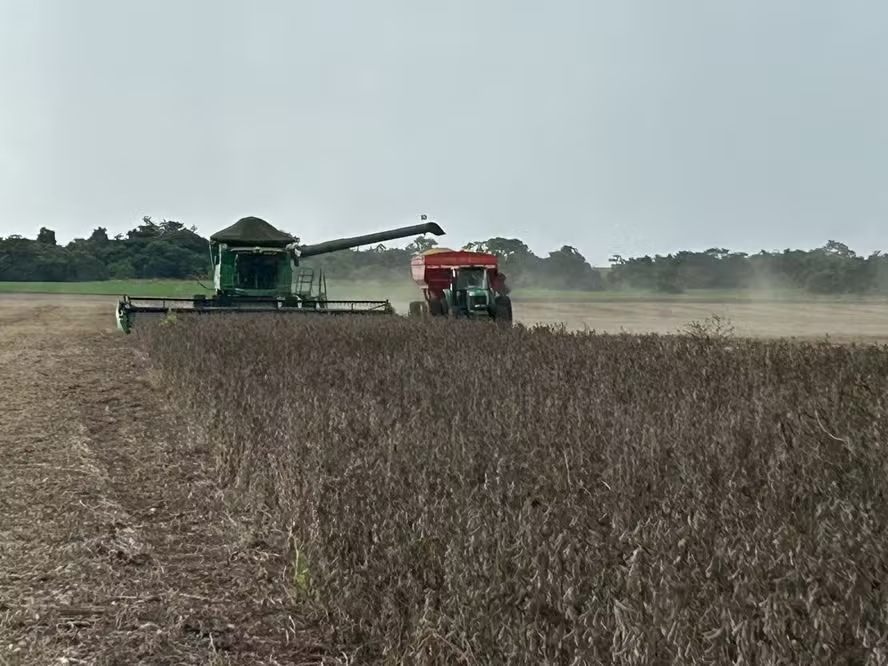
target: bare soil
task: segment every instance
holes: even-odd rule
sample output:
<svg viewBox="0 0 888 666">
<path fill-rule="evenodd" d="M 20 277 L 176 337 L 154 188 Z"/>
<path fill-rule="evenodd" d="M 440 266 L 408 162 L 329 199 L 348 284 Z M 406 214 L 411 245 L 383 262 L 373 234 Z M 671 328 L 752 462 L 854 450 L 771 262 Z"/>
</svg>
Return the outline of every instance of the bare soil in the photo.
<svg viewBox="0 0 888 666">
<path fill-rule="evenodd" d="M 767 338 L 788 337 L 808 340 L 828 338 L 835 342 L 859 342 L 882 343 L 888 342 L 888 304 L 779 303 L 775 302 L 739 303 L 702 303 L 613 302 L 609 303 L 562 303 L 552 304 L 534 303 L 515 308 L 516 318 L 529 323 L 557 324 L 562 323 L 569 329 L 578 330 L 587 329 L 611 333 L 676 333 L 693 321 L 702 321 L 715 315 L 732 324 L 736 335 Z"/>
<path fill-rule="evenodd" d="M 274 548 L 251 532 L 252 520 L 233 512 L 206 468 L 201 453 L 185 449 L 145 362 L 115 329 L 107 299 L 64 299 L 3 297 L 0 301 L 0 373 L 4 390 L 0 408 L 0 664 L 320 664 L 317 634 L 305 621 L 305 612 L 282 597 L 281 563 Z"/>
<path fill-rule="evenodd" d="M 835 342 L 855 342 L 888 343 L 888 303 L 784 303 L 767 301 L 747 303 L 651 302 L 559 302 L 555 303 L 517 302 L 514 307 L 516 320 L 525 324 L 560 324 L 571 330 L 592 330 L 611 333 L 676 333 L 693 321 L 701 321 L 716 314 L 732 324 L 737 335 L 753 337 L 790 337 L 807 340 L 829 338 Z M 113 310 L 116 297 L 108 296 L 35 294 L 0 294 L 0 316 L 22 317 L 21 307 L 52 305 L 79 310 L 85 308 L 93 313 L 96 326 L 113 328 Z M 398 311 L 406 311 L 406 305 L 395 304 Z"/>
</svg>

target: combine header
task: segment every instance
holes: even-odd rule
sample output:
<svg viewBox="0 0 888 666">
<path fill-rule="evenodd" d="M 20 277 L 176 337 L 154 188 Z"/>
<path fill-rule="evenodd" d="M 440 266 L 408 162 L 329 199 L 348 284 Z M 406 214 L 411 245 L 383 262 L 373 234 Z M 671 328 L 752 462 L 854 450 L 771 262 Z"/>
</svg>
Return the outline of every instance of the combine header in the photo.
<svg viewBox="0 0 888 666">
<path fill-rule="evenodd" d="M 429 222 L 356 237 L 338 239 L 311 245 L 301 245 L 298 239 L 277 229 L 258 217 L 247 217 L 210 236 L 209 246 L 214 282 L 213 295 L 196 295 L 190 298 L 138 297 L 122 296 L 118 303 L 116 313 L 117 327 L 128 334 L 137 315 L 142 313 L 167 314 L 172 312 L 207 313 L 250 313 L 269 311 L 304 314 L 394 314 L 390 301 L 340 301 L 327 299 L 326 280 L 322 271 L 299 265 L 300 259 L 426 233 L 441 235 L 445 233 L 437 223 Z"/>
<path fill-rule="evenodd" d="M 410 316 L 444 316 L 493 319 L 508 322 L 512 321 L 512 306 L 504 275 L 498 271 L 498 258 L 495 254 L 444 249 L 433 249 L 412 257 L 411 266 L 413 279 L 422 288 L 424 300 L 410 303 L 409 312 Z"/>
</svg>

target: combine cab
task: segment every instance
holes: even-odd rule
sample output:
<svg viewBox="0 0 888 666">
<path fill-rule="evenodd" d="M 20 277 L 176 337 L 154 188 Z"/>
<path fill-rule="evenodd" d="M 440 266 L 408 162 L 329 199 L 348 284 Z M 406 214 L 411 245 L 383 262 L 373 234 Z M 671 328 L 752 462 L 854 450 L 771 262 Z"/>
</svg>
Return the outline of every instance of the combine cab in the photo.
<svg viewBox="0 0 888 666">
<path fill-rule="evenodd" d="M 512 321 L 512 306 L 504 276 L 498 269 L 498 260 L 494 254 L 444 249 L 433 249 L 413 257 L 411 262 L 412 276 L 423 292 L 424 300 L 411 303 L 409 312 L 412 317 L 425 315 L 491 319 L 508 322 Z"/>
<path fill-rule="evenodd" d="M 136 316 L 143 313 L 166 314 L 173 312 L 208 313 L 254 313 L 258 311 L 271 311 L 301 314 L 394 314 L 390 301 L 346 301 L 328 300 L 325 277 L 321 271 L 299 265 L 299 259 L 391 240 L 428 233 L 443 235 L 443 231 L 438 224 L 429 222 L 356 237 L 333 240 L 313 245 L 300 245 L 299 239 L 282 232 L 260 218 L 247 217 L 210 236 L 209 246 L 214 282 L 213 295 L 196 295 L 191 298 L 139 297 L 123 296 L 118 303 L 116 315 L 118 329 L 129 334 Z"/>
</svg>

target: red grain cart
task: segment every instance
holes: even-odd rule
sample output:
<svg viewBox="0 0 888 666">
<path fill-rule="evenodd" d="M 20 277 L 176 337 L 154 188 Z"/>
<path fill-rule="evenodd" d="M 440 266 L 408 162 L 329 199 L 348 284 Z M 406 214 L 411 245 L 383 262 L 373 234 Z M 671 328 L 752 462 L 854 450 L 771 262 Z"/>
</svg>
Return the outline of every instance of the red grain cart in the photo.
<svg viewBox="0 0 888 666">
<path fill-rule="evenodd" d="M 412 278 L 423 291 L 424 301 L 416 301 L 410 304 L 410 314 L 414 316 L 428 314 L 435 316 L 486 317 L 508 321 L 512 321 L 512 308 L 504 275 L 498 270 L 498 258 L 495 254 L 446 249 L 433 249 L 417 255 L 411 261 Z"/>
</svg>

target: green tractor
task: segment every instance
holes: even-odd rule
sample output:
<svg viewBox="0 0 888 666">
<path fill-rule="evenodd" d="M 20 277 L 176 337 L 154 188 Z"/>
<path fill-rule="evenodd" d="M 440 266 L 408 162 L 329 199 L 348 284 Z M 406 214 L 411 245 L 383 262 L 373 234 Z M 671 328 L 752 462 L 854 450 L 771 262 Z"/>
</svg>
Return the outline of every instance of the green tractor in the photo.
<svg viewBox="0 0 888 666">
<path fill-rule="evenodd" d="M 513 319 L 512 305 L 504 275 L 499 272 L 496 254 L 444 249 L 433 249 L 413 257 L 411 267 L 413 279 L 422 289 L 425 301 L 416 301 L 410 304 L 409 314 L 413 316 L 424 315 L 490 319 L 510 323 Z"/>
<path fill-rule="evenodd" d="M 130 334 L 135 319 L 139 314 L 218 313 L 245 313 L 271 311 L 298 314 L 395 314 L 389 301 L 341 301 L 327 299 L 326 279 L 322 271 L 300 265 L 300 259 L 371 244 L 428 233 L 443 236 L 444 232 L 437 223 L 429 222 L 356 237 L 338 239 L 311 245 L 301 245 L 299 239 L 277 229 L 258 217 L 246 217 L 209 237 L 209 251 L 214 281 L 212 295 L 196 295 L 190 298 L 140 297 L 122 296 L 117 305 L 116 318 L 118 329 Z"/>
</svg>

